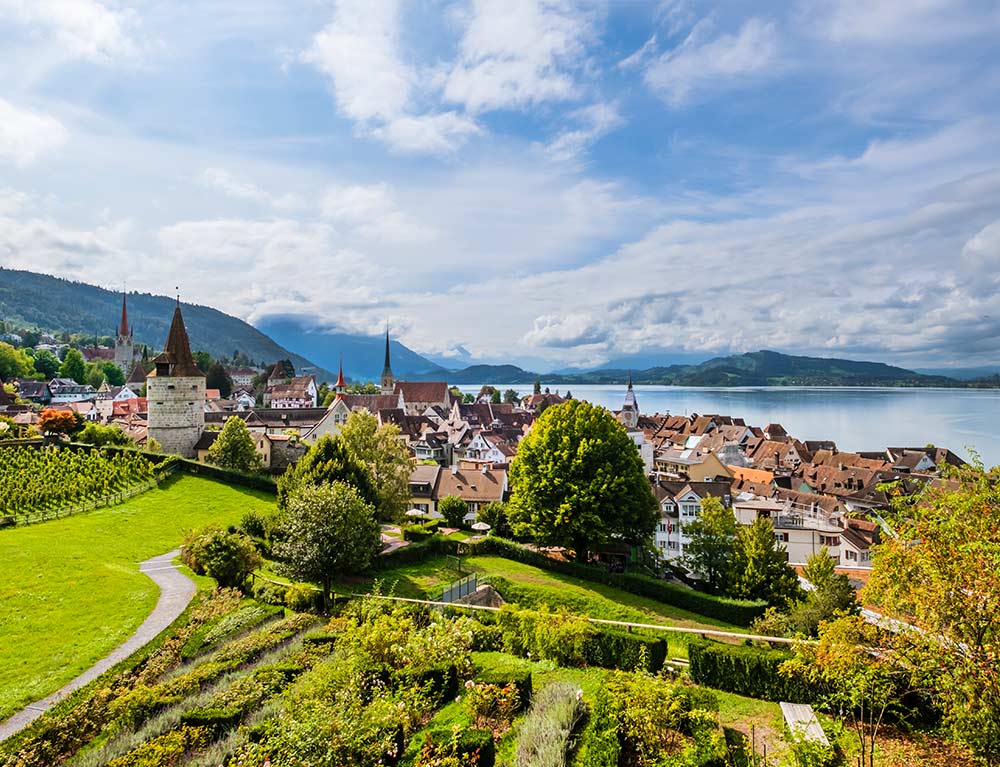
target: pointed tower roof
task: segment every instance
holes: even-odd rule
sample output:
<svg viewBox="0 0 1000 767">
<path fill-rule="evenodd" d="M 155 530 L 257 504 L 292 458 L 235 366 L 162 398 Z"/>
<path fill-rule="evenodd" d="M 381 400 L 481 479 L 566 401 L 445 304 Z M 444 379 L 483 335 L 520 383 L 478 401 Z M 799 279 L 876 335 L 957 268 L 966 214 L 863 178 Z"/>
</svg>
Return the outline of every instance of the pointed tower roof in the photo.
<svg viewBox="0 0 1000 767">
<path fill-rule="evenodd" d="M 335 384 L 335 388 L 340 394 L 346 388 L 346 384 L 344 378 L 343 372 L 342 357 L 340 362 L 338 378 Z"/>
<path fill-rule="evenodd" d="M 164 364 L 169 365 L 169 375 L 175 377 L 204 377 L 204 373 L 196 365 L 190 349 L 190 343 L 181 312 L 179 302 L 175 309 L 164 352 L 157 356 L 153 361 L 156 365 L 156 369 L 149 375 L 156 375 Z"/>
<path fill-rule="evenodd" d="M 123 291 L 122 300 L 122 309 L 120 322 L 118 330 L 118 337 L 125 337 L 130 335 L 130 329 L 128 321 L 126 299 L 126 295 Z"/>
<path fill-rule="evenodd" d="M 390 343 L 388 327 L 387 326 L 385 337 L 385 345 L 384 368 L 382 374 L 383 377 L 392 376 L 392 372 L 390 360 Z"/>
<path fill-rule="evenodd" d="M 628 379 L 628 384 L 623 406 L 623 411 L 628 411 L 630 410 L 638 412 L 638 406 L 636 396 L 633 387 L 632 377 L 630 371 Z"/>
</svg>

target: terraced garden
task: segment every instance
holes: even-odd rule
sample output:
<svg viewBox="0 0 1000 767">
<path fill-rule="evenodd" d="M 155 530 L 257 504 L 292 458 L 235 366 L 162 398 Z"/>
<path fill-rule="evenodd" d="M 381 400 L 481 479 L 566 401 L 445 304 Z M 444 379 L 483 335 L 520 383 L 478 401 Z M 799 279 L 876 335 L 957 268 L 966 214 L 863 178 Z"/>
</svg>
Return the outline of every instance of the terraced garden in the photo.
<svg viewBox="0 0 1000 767">
<path fill-rule="evenodd" d="M 272 496 L 183 474 L 123 504 L 33 526 L 0 530 L 0 634 L 3 638 L 3 650 L 0 654 L 0 720 L 54 691 L 99 660 L 128 637 L 152 610 L 159 594 L 156 586 L 138 571 L 138 562 L 180 546 L 185 530 L 210 524 L 233 525 L 250 508 L 266 513 L 274 506 Z"/>
</svg>

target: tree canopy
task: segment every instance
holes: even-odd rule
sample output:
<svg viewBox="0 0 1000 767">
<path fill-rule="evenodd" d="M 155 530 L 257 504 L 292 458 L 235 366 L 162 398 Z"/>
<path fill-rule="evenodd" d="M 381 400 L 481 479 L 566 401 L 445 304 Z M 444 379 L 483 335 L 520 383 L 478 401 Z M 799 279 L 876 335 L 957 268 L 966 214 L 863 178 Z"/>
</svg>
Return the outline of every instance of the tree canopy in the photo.
<svg viewBox="0 0 1000 767">
<path fill-rule="evenodd" d="M 398 520 L 405 510 L 409 497 L 409 479 L 414 463 L 404 442 L 400 437 L 399 427 L 390 423 L 379 425 L 377 417 L 366 411 L 355 411 L 350 414 L 338 437 L 353 457 L 366 468 L 377 496 L 376 506 L 379 518 L 384 521 Z"/>
<path fill-rule="evenodd" d="M 247 472 L 257 471 L 262 468 L 262 458 L 256 450 L 253 437 L 243 419 L 238 416 L 230 416 L 226 421 L 219 435 L 209 448 L 208 455 L 208 461 L 224 468 Z"/>
<path fill-rule="evenodd" d="M 709 592 L 717 594 L 727 590 L 730 586 L 737 531 L 737 523 L 732 510 L 723 506 L 719 499 L 710 496 L 703 500 L 700 514 L 693 520 L 684 524 L 683 530 L 690 540 L 684 547 L 683 560 L 686 566 L 703 577 Z"/>
<path fill-rule="evenodd" d="M 320 583 L 323 589 L 324 609 L 334 576 L 356 573 L 367 567 L 381 546 L 381 535 L 374 509 L 353 486 L 340 481 L 317 486 L 305 485 L 297 489 L 288 500 L 286 511 L 281 515 L 279 541 L 274 547 L 279 571 L 295 579 Z"/>
<path fill-rule="evenodd" d="M 232 392 L 233 386 L 232 381 L 223 365 L 219 362 L 214 362 L 208 369 L 206 373 L 206 389 L 218 389 L 222 398 L 228 398 Z"/>
<path fill-rule="evenodd" d="M 66 353 L 59 370 L 60 377 L 73 379 L 77 384 L 84 384 L 86 379 L 86 366 L 81 352 L 76 349 L 69 349 Z"/>
<path fill-rule="evenodd" d="M 448 524 L 452 527 L 458 527 L 462 526 L 464 518 L 469 510 L 469 504 L 458 496 L 450 495 L 440 500 L 438 504 L 438 511 L 443 515 Z"/>
<path fill-rule="evenodd" d="M 736 532 L 732 568 L 732 583 L 728 591 L 729 596 L 745 599 L 766 601 L 771 605 L 784 607 L 801 599 L 803 595 L 796 572 L 788 566 L 786 548 L 776 540 L 771 520 L 764 518 L 759 518 L 750 525 L 741 525 Z"/>
<path fill-rule="evenodd" d="M 378 504 L 379 500 L 367 468 L 351 454 L 344 442 L 338 437 L 324 435 L 315 443 L 297 463 L 277 480 L 279 508 L 286 508 L 290 496 L 296 489 L 305 485 L 315 486 L 340 481 L 354 486 L 362 498 L 374 507 Z"/>
<path fill-rule="evenodd" d="M 510 472 L 512 494 L 508 514 L 515 533 L 548 545 L 573 546 L 578 557 L 585 558 L 590 548 L 616 538 L 632 542 L 645 541 L 651 537 L 658 517 L 658 507 L 645 473 L 639 452 L 619 422 L 605 408 L 578 401 L 573 401 L 548 408 L 521 442 Z"/>
<path fill-rule="evenodd" d="M 957 470 L 946 482 L 929 486 L 915 497 L 895 496 L 892 513 L 886 518 L 894 533 L 886 536 L 876 552 L 871 577 L 863 593 L 863 602 L 874 606 L 887 617 L 899 621 L 895 642 L 904 642 L 907 661 L 920 675 L 923 688 L 930 690 L 955 738 L 966 743 L 987 764 L 1000 764 L 1000 674 L 997 667 L 1000 654 L 1000 466 L 987 471 L 978 465 Z"/>
</svg>

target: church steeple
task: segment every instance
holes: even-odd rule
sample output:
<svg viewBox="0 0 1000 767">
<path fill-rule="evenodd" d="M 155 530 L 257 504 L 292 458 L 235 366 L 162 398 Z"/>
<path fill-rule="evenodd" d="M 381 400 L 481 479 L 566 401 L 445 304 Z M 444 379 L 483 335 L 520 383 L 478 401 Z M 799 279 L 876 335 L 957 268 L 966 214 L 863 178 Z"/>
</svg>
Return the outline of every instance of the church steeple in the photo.
<svg viewBox="0 0 1000 767">
<path fill-rule="evenodd" d="M 155 370 L 149 375 L 156 376 L 189 377 L 205 377 L 197 366 L 191 353 L 189 339 L 183 319 L 179 302 L 174 312 L 164 352 L 154 358 Z"/>
<path fill-rule="evenodd" d="M 639 408 L 634 390 L 631 372 L 629 372 L 627 389 L 622 409 L 620 413 L 620 420 L 628 429 L 634 429 L 638 426 L 639 412 Z"/>
<path fill-rule="evenodd" d="M 119 338 L 132 337 L 132 332 L 128 322 L 127 306 L 126 299 L 126 295 L 123 291 L 122 300 L 122 307 L 120 323 L 117 333 Z"/>
<path fill-rule="evenodd" d="M 346 386 L 343 371 L 342 356 L 340 362 L 338 378 L 335 384 L 335 391 L 338 399 L 342 398 L 345 392 Z"/>
<path fill-rule="evenodd" d="M 381 394 L 392 394 L 395 389 L 395 379 L 391 368 L 390 353 L 390 343 L 388 325 L 387 323 L 385 338 L 385 346 L 384 367 L 381 376 Z"/>
</svg>

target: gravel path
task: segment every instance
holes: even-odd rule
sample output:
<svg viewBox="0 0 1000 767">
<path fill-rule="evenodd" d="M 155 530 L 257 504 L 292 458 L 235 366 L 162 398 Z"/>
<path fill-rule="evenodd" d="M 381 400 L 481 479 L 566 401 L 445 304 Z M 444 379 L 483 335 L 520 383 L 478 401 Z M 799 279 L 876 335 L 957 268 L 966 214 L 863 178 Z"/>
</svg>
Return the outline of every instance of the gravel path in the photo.
<svg viewBox="0 0 1000 767">
<path fill-rule="evenodd" d="M 50 708 L 76 690 L 83 687 L 150 642 L 179 617 L 194 596 L 196 588 L 192 580 L 178 571 L 172 560 L 179 554 L 179 550 L 174 550 L 140 563 L 140 571 L 153 580 L 160 589 L 160 596 L 154 609 L 131 637 L 100 661 L 53 694 L 28 706 L 0 724 L 0 741 L 12 736 L 29 725 Z"/>
</svg>

